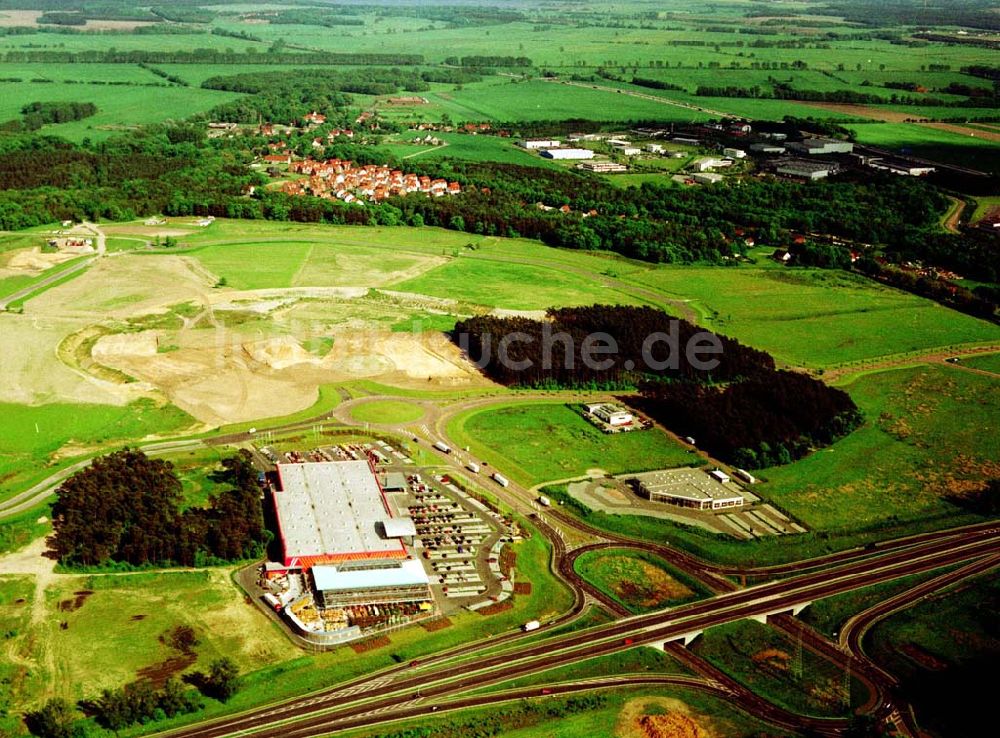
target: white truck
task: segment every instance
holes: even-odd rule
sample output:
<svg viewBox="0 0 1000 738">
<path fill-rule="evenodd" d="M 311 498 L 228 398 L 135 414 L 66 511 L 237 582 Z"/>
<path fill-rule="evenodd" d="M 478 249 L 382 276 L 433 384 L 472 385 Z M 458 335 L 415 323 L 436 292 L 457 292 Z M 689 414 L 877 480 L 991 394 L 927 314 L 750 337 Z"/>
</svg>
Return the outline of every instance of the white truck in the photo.
<svg viewBox="0 0 1000 738">
<path fill-rule="evenodd" d="M 524 632 L 528 632 L 536 630 L 540 627 L 540 622 L 537 620 L 531 620 L 522 625 L 522 629 Z"/>
<path fill-rule="evenodd" d="M 543 495 L 539 496 L 537 500 L 540 505 L 547 507 L 551 506 L 551 502 L 549 498 Z"/>
<path fill-rule="evenodd" d="M 480 466 L 475 463 L 470 461 L 466 464 L 467 469 L 473 473 L 478 474 L 480 471 Z"/>
<path fill-rule="evenodd" d="M 503 476 L 498 473 L 494 473 L 490 476 L 496 483 L 505 488 L 509 486 L 509 481 Z"/>
<path fill-rule="evenodd" d="M 451 448 L 444 443 L 440 441 L 434 443 L 434 448 L 446 454 L 451 454 L 452 452 Z"/>
<path fill-rule="evenodd" d="M 265 593 L 263 596 L 263 600 L 276 612 L 281 612 L 283 608 L 281 601 L 272 593 Z"/>
</svg>

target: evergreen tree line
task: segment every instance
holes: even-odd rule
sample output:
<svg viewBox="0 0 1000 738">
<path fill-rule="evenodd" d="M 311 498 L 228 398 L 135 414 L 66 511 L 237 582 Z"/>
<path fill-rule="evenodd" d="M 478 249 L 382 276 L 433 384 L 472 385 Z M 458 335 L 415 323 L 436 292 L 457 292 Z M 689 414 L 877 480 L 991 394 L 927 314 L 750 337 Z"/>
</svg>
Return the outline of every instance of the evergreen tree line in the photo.
<svg viewBox="0 0 1000 738">
<path fill-rule="evenodd" d="M 458 322 L 452 334 L 454 340 L 465 349 L 472 360 L 484 364 L 483 371 L 493 380 L 506 386 L 530 387 L 613 387 L 634 386 L 644 377 L 709 384 L 734 381 L 774 371 L 774 359 L 764 352 L 743 345 L 734 339 L 714 334 L 721 346 L 721 354 L 704 358 L 718 358 L 718 366 L 710 370 L 700 370 L 686 360 L 684 351 L 690 341 L 707 332 L 698 326 L 650 307 L 594 306 L 550 309 L 547 322 L 517 317 L 505 318 L 489 315 L 475 316 Z M 606 356 L 594 355 L 595 361 L 610 360 L 610 365 L 603 368 L 586 366 L 582 355 L 589 337 L 599 334 L 612 336 L 616 350 Z M 666 335 L 676 335 L 676 365 L 658 369 L 650 366 L 646 356 L 663 363 L 670 354 Z M 509 343 L 506 358 L 500 355 L 500 340 L 518 333 L 527 339 Z M 550 338 L 555 335 L 566 336 L 568 340 Z M 662 338 L 654 343 L 649 338 L 658 335 Z"/>
<path fill-rule="evenodd" d="M 297 65 L 350 66 L 411 66 L 424 64 L 424 57 L 418 54 L 313 52 L 301 53 L 273 51 L 263 52 L 250 46 L 244 53 L 238 54 L 219 49 L 198 48 L 188 51 L 92 49 L 78 51 L 60 50 L 35 50 L 13 49 L 3 53 L 2 58 L 7 63 L 18 64 L 29 63 L 52 64 L 92 63 L 111 64 L 237 64 L 241 65 L 258 64 L 289 66 Z"/>
<path fill-rule="evenodd" d="M 629 401 L 680 436 L 692 436 L 713 455 L 744 468 L 759 468 L 792 461 L 849 433 L 863 421 L 859 410 L 848 395 L 802 373 L 776 370 L 773 357 L 730 338 L 716 335 L 722 353 L 697 355 L 697 360 L 718 359 L 718 365 L 710 370 L 696 367 L 685 349 L 704 329 L 649 307 L 595 305 L 588 307 L 548 310 L 548 321 L 480 315 L 457 323 L 451 337 L 491 379 L 503 385 L 534 388 L 562 388 L 615 389 L 638 385 L 642 397 Z M 591 365 L 584 361 L 585 341 L 596 333 L 612 337 L 618 349 L 612 353 L 592 353 Z M 644 346 L 650 336 L 672 334 L 678 337 L 669 354 L 663 340 Z M 665 368 L 651 367 L 648 358 L 664 363 L 672 354 L 678 360 Z M 500 350 L 501 340 L 516 333 L 519 337 Z M 592 361 L 609 361 L 603 369 Z M 570 349 L 558 335 L 568 336 Z"/>
<path fill-rule="evenodd" d="M 48 542 L 55 557 L 66 566 L 98 566 L 115 563 L 139 567 L 154 565 L 201 565 L 214 561 L 238 561 L 261 555 L 269 538 L 264 526 L 260 490 L 249 453 L 244 450 L 222 462 L 223 468 L 214 478 L 226 488 L 211 497 L 208 507 L 182 509 L 181 483 L 170 461 L 149 458 L 139 450 L 127 448 L 95 459 L 90 466 L 67 479 L 57 490 L 53 511 L 53 533 Z"/>
</svg>

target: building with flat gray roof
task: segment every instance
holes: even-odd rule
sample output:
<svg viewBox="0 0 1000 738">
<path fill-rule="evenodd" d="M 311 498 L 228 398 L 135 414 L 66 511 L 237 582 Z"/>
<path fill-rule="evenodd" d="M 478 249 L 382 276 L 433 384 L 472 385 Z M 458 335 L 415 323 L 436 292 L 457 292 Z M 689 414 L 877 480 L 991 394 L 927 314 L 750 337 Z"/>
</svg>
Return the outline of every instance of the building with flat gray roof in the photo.
<svg viewBox="0 0 1000 738">
<path fill-rule="evenodd" d="M 420 560 L 411 559 L 402 561 L 384 562 L 379 565 L 356 568 L 350 564 L 328 565 L 316 565 L 310 570 L 320 606 L 325 608 L 344 607 L 355 605 L 412 602 L 423 602 L 432 600 L 428 576 Z"/>
<path fill-rule="evenodd" d="M 407 551 L 399 538 L 384 536 L 385 524 L 392 516 L 374 472 L 368 461 L 337 461 L 289 464 L 278 464 L 279 488 L 273 493 L 276 516 L 283 548 L 285 566 L 307 568 L 315 564 L 407 558 Z"/>
<path fill-rule="evenodd" d="M 663 502 L 689 508 L 712 511 L 744 506 L 744 498 L 738 490 L 722 483 L 700 469 L 679 468 L 635 474 L 631 478 L 636 484 L 641 494 L 652 501 Z"/>
</svg>

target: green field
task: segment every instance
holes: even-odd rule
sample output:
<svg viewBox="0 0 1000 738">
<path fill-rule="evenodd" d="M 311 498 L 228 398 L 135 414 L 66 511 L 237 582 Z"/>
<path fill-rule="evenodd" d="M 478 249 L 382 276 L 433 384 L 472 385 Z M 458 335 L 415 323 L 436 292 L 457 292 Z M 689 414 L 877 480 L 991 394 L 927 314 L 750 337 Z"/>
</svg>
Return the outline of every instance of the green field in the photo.
<svg viewBox="0 0 1000 738">
<path fill-rule="evenodd" d="M 19 117 L 21 107 L 32 102 L 93 102 L 100 112 L 83 120 L 45 126 L 44 132 L 77 141 L 87 137 L 95 139 L 139 125 L 174 120 L 178 121 L 239 97 L 236 93 L 175 86 L 160 87 L 81 84 L 70 84 L 65 82 L 37 83 L 24 81 L 18 83 L 0 82 L 0 122 Z M 0 64 L 0 76 L 7 76 L 4 65 Z M 115 65 L 116 72 L 121 65 Z M 130 73 L 132 68 L 125 67 Z M 151 99 L 157 103 L 150 104 Z"/>
<path fill-rule="evenodd" d="M 548 481 L 582 476 L 592 469 L 600 469 L 610 474 L 679 466 L 691 463 L 693 458 L 684 448 L 657 429 L 606 435 L 584 420 L 579 413 L 565 405 L 546 402 L 520 404 L 501 404 L 489 408 L 467 411 L 454 417 L 448 424 L 448 434 L 457 444 L 470 446 L 476 454 L 487 459 L 514 479 L 529 486 Z"/>
<path fill-rule="evenodd" d="M 150 400 L 142 400 L 125 406 L 86 404 L 54 404 L 35 406 L 0 403 L 0 415 L 5 421 L 0 424 L 0 499 L 17 492 L 30 481 L 37 481 L 54 471 L 54 453 L 67 446 L 75 447 L 80 451 L 117 442 L 134 442 L 151 435 L 170 435 L 193 425 L 193 419 L 181 410 L 169 405 L 158 407 Z"/>
<path fill-rule="evenodd" d="M 494 136 L 436 132 L 431 135 L 447 144 L 438 146 L 424 145 L 415 145 L 409 142 L 418 136 L 422 137 L 429 134 L 417 131 L 410 131 L 394 137 L 378 148 L 405 160 L 415 158 L 426 159 L 453 158 L 477 161 L 489 161 L 519 164 L 525 166 L 558 167 L 555 162 L 530 153 L 516 146 L 513 140 Z"/>
<path fill-rule="evenodd" d="M 770 352 L 779 360 L 797 366 L 819 367 L 963 343 L 1000 340 L 1000 327 L 956 312 L 919 297 L 877 284 L 864 278 L 837 271 L 764 266 L 760 268 L 662 267 L 627 276 L 631 280 L 653 287 L 669 295 L 690 300 L 690 306 L 699 312 L 699 322 L 749 345 Z"/>
<path fill-rule="evenodd" d="M 351 408 L 351 415 L 356 421 L 386 424 L 405 424 L 414 422 L 422 418 L 424 414 L 423 408 L 409 402 L 393 400 L 384 400 L 364 403 Z"/>
<path fill-rule="evenodd" d="M 394 290 L 423 294 L 493 307 L 517 310 L 543 310 L 552 306 L 592 305 L 598 298 L 602 301 L 624 304 L 634 304 L 636 299 L 622 293 L 604 289 L 595 281 L 571 272 L 523 264 L 471 257 L 456 259 L 414 278 L 392 285 Z"/>
<path fill-rule="evenodd" d="M 849 715 L 845 690 L 845 674 L 833 664 L 804 647 L 800 655 L 793 640 L 764 624 L 746 620 L 710 628 L 690 649 L 757 693 L 797 713 L 821 716 Z M 867 696 L 864 686 L 851 678 L 850 704 L 855 705 L 864 702 Z"/>
<path fill-rule="evenodd" d="M 961 360 L 962 365 L 991 372 L 1000 376 L 1000 353 L 987 355 L 968 357 Z"/>
<path fill-rule="evenodd" d="M 634 613 L 644 613 L 688 602 L 699 597 L 703 593 L 702 589 L 657 556 L 641 551 L 625 549 L 603 549 L 585 552 L 575 561 L 574 568 L 587 581 Z"/>
<path fill-rule="evenodd" d="M 994 172 L 1000 167 L 1000 144 L 977 137 L 968 136 L 953 132 L 905 123 L 874 123 L 870 124 L 852 124 L 848 126 L 859 142 L 937 160 L 952 162 L 983 171 Z"/>
<path fill-rule="evenodd" d="M 990 378 L 939 365 L 932 365 L 861 375 L 844 386 L 866 416 L 865 425 L 837 443 L 792 464 L 763 471 L 760 476 L 768 482 L 759 492 L 803 521 L 808 527 L 826 530 L 869 527 L 901 520 L 930 520 L 955 514 L 956 508 L 944 501 L 945 496 L 966 494 L 979 488 L 985 481 L 998 476 L 1000 453 L 1000 384 Z"/>
</svg>

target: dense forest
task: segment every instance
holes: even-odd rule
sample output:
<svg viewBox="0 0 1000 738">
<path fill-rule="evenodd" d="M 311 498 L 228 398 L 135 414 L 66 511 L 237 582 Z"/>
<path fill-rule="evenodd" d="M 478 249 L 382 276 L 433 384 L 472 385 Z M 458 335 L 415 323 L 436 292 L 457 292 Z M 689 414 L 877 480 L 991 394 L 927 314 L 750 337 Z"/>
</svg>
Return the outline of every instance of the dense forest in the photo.
<svg viewBox="0 0 1000 738">
<path fill-rule="evenodd" d="M 493 380 L 506 386 L 538 388 L 641 388 L 641 397 L 627 400 L 679 435 L 696 437 L 700 446 L 717 457 L 744 468 L 758 468 L 790 462 L 849 433 L 863 421 L 859 410 L 848 395 L 802 373 L 776 370 L 772 356 L 713 333 L 721 351 L 694 358 L 718 360 L 714 368 L 697 368 L 685 348 L 708 332 L 653 308 L 597 305 L 588 307 L 549 310 L 547 321 L 479 316 L 458 322 L 452 334 L 453 341 Z M 588 337 L 602 336 L 600 345 L 615 350 L 599 354 L 587 348 Z M 667 336 L 676 336 L 674 344 L 667 344 Z M 584 360 L 586 350 L 593 360 Z"/>
<path fill-rule="evenodd" d="M 261 555 L 268 539 L 263 520 L 260 490 L 248 451 L 222 461 L 223 469 L 213 477 L 224 489 L 211 497 L 208 507 L 182 509 L 182 485 L 170 462 L 149 458 L 139 450 L 127 449 L 96 458 L 90 466 L 67 479 L 58 489 L 52 511 L 54 531 L 48 542 L 55 558 L 66 566 L 94 566 L 124 564 L 136 567 L 173 564 L 189 566 L 219 561 L 237 561 Z"/>
</svg>

